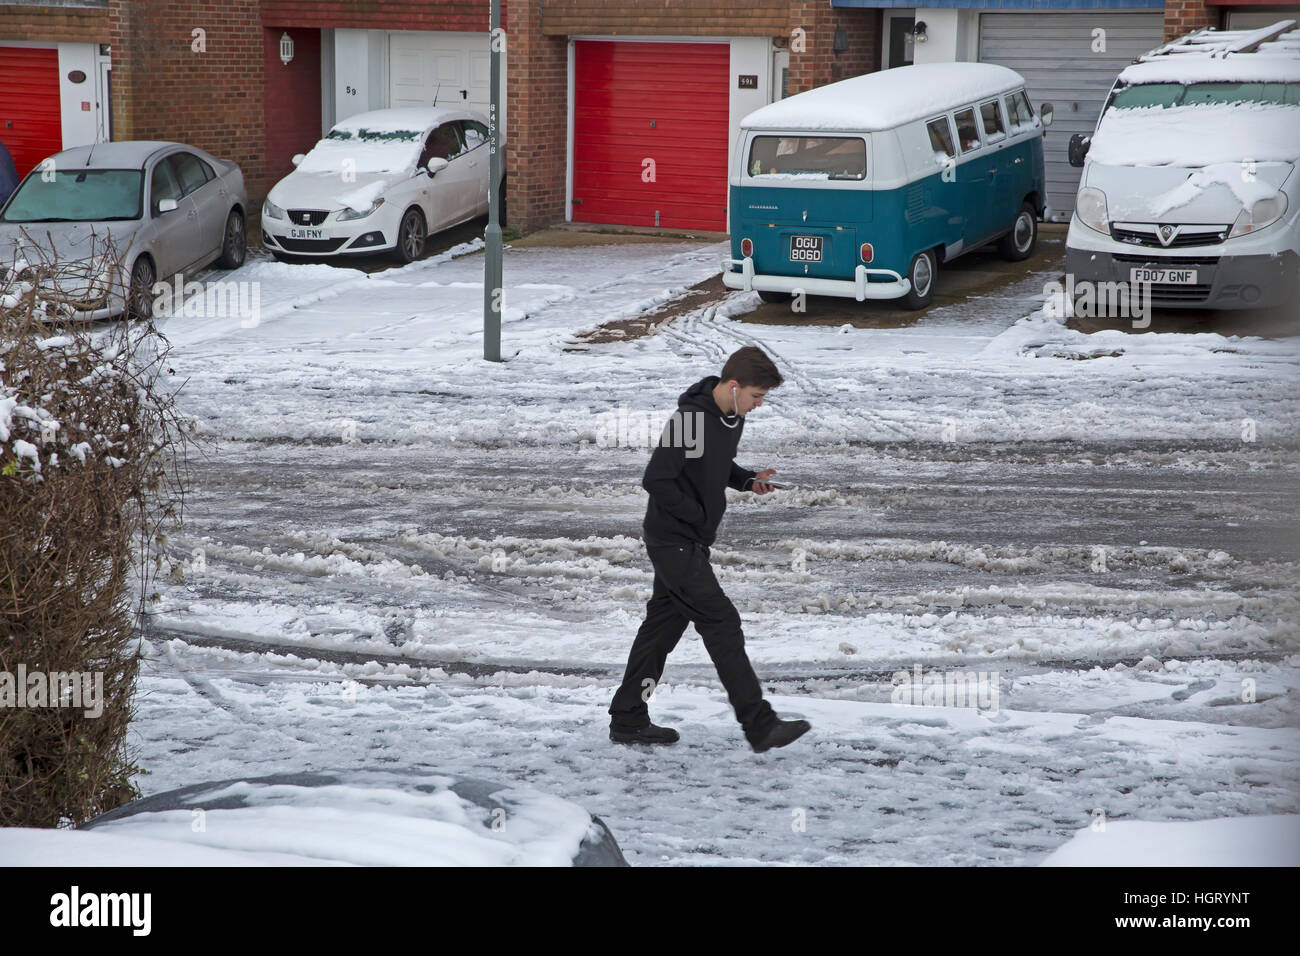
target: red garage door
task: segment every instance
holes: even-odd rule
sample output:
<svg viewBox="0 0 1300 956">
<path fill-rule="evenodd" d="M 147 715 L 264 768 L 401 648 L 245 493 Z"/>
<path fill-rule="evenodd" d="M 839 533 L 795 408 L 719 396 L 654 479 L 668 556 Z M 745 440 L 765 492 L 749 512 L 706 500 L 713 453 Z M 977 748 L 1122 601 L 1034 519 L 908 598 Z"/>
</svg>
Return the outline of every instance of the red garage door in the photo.
<svg viewBox="0 0 1300 956">
<path fill-rule="evenodd" d="M 62 149 L 58 62 L 57 50 L 0 46 L 0 139 L 12 155 L 20 177 L 26 175 L 38 162 Z"/>
<path fill-rule="evenodd" d="M 729 119 L 729 48 L 728 44 L 581 41 L 576 44 L 574 124 L 573 219 L 581 222 L 719 230 L 726 229 Z"/>
</svg>

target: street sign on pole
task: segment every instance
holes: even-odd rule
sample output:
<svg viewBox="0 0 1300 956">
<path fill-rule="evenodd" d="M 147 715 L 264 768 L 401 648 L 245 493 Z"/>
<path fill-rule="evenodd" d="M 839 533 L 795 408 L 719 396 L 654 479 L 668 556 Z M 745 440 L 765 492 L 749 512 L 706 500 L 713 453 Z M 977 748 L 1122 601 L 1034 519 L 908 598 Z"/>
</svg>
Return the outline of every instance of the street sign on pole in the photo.
<svg viewBox="0 0 1300 956">
<path fill-rule="evenodd" d="M 501 89 L 500 77 L 501 55 L 506 39 L 500 25 L 500 0 L 490 0 L 490 94 L 489 117 L 489 215 L 485 238 L 486 247 L 484 285 L 484 359 L 490 361 L 500 361 L 501 312 L 503 308 L 502 265 L 502 236 L 499 218 L 499 197 L 502 158 L 499 131 L 499 120 L 501 113 L 500 93 Z"/>
</svg>

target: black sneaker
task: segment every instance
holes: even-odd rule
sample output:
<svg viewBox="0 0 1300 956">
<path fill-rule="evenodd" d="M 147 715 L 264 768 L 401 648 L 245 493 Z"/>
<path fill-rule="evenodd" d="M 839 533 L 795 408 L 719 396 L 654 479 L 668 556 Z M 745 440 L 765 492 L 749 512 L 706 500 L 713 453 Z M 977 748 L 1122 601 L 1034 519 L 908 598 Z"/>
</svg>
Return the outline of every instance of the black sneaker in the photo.
<svg viewBox="0 0 1300 956">
<path fill-rule="evenodd" d="M 680 736 L 676 730 L 651 724 L 632 730 L 622 730 L 611 727 L 609 735 L 611 741 L 622 744 L 672 744 L 679 740 Z"/>
<path fill-rule="evenodd" d="M 778 720 L 759 742 L 750 742 L 754 752 L 761 753 L 776 747 L 782 747 L 794 741 L 811 729 L 811 724 L 805 720 L 796 720 L 788 721 Z"/>
</svg>

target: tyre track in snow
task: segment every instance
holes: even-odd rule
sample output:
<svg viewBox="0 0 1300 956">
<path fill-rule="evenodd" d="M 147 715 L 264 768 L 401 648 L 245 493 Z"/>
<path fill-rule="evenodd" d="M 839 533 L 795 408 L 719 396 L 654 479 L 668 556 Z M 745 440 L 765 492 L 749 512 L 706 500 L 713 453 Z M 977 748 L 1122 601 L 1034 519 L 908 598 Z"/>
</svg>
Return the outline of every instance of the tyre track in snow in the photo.
<svg viewBox="0 0 1300 956">
<path fill-rule="evenodd" d="M 755 335 L 732 328 L 735 323 L 728 321 L 726 325 L 716 317 L 718 306 L 710 306 L 660 325 L 659 332 L 682 344 L 703 349 L 707 352 L 712 363 L 719 369 L 738 347 L 755 346 L 762 349 L 774 360 L 783 377 L 796 384 L 815 405 L 824 401 L 837 402 L 834 392 L 820 385 L 795 362 L 784 356 L 766 341 Z M 858 405 L 850 410 L 902 441 L 916 438 L 912 430 L 891 421 L 877 412 Z M 803 410 L 802 406 L 788 406 L 782 402 L 781 414 L 794 420 L 811 432 L 820 421 L 815 413 Z"/>
</svg>

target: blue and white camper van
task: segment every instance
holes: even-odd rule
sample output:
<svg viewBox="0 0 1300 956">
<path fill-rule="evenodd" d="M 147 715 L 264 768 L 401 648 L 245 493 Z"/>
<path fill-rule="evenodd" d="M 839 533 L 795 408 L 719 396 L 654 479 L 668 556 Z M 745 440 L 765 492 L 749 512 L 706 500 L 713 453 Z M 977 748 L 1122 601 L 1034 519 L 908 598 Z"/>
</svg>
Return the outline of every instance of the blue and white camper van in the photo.
<svg viewBox="0 0 1300 956">
<path fill-rule="evenodd" d="M 945 63 L 907 66 L 859 76 L 792 96 L 754 111 L 742 120 L 733 158 L 729 190 L 732 256 L 723 263 L 723 281 L 728 288 L 758 291 L 764 301 L 782 301 L 797 292 L 868 299 L 901 299 L 905 308 L 922 309 L 931 301 L 940 265 L 972 249 L 995 242 L 1004 258 L 1020 261 L 1033 253 L 1046 200 L 1042 136 L 1052 117 L 1049 104 L 1036 116 L 1017 72 L 989 63 Z"/>
</svg>

